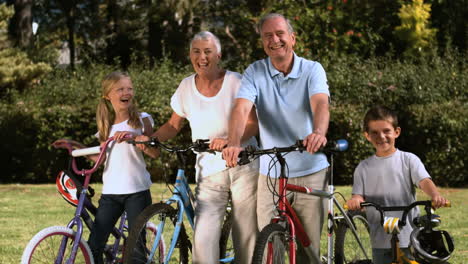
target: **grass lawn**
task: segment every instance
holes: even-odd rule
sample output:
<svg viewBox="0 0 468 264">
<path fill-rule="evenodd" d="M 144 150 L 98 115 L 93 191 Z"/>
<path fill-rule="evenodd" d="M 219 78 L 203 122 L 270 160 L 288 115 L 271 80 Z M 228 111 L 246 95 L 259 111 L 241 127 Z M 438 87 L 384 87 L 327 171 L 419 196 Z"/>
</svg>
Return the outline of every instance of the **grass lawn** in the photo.
<svg viewBox="0 0 468 264">
<path fill-rule="evenodd" d="M 0 187 L 0 263 L 19 263 L 24 248 L 32 237 L 43 228 L 54 225 L 66 226 L 68 222 L 72 217 L 75 209 L 62 199 L 58 193 L 54 184 L 37 185 L 7 184 Z M 452 208 L 444 208 L 437 211 L 442 217 L 442 228 L 450 232 L 454 239 L 456 244 L 456 250 L 450 262 L 454 264 L 468 263 L 468 222 L 465 218 L 468 214 L 468 193 L 467 189 L 460 189 L 446 188 L 441 190 L 442 194 L 452 202 Z M 153 202 L 159 201 L 163 198 L 168 198 L 171 194 L 166 188 L 164 184 L 153 184 L 152 190 Z M 350 186 L 336 188 L 347 197 L 349 197 L 350 191 Z M 101 189 L 101 185 L 94 184 L 97 194 L 93 200 L 97 205 L 97 199 Z M 327 237 L 323 236 L 322 243 L 322 248 L 325 248 L 326 238 Z M 420 193 L 418 199 L 426 199 L 425 195 Z M 88 233 L 86 233 L 84 238 L 88 238 Z"/>
</svg>

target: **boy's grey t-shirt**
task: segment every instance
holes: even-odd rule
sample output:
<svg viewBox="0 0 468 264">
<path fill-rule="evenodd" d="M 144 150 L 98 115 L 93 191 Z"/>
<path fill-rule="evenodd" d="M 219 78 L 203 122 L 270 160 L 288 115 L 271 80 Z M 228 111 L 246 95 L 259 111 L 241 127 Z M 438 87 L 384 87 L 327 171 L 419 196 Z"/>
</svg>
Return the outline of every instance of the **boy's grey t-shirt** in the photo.
<svg viewBox="0 0 468 264">
<path fill-rule="evenodd" d="M 419 186 L 419 182 L 424 179 L 430 177 L 423 164 L 417 156 L 411 153 L 398 150 L 390 156 L 386 157 L 379 157 L 374 155 L 360 162 L 354 173 L 353 186 L 352 194 L 362 195 L 366 201 L 376 203 L 383 206 L 405 206 L 410 204 L 416 200 L 415 191 L 415 185 Z M 391 234 L 386 234 L 380 223 L 380 214 L 373 208 L 367 207 L 366 212 L 370 227 L 372 244 L 373 248 L 391 248 Z M 399 238 L 401 247 L 409 247 L 409 237 L 413 228 L 411 225 L 413 218 L 419 214 L 419 210 L 415 207 L 408 215 L 407 224 L 400 233 Z M 391 217 L 397 217 L 401 219 L 402 212 L 397 211 L 395 212 L 386 212 L 384 216 Z"/>
</svg>

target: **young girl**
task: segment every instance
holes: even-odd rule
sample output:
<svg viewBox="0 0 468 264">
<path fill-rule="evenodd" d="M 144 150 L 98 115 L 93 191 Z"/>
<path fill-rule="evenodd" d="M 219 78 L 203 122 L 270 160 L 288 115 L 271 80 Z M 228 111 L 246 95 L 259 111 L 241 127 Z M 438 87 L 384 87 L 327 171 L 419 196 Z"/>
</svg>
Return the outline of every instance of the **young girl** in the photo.
<svg viewBox="0 0 468 264">
<path fill-rule="evenodd" d="M 96 264 L 103 263 L 103 250 L 112 229 L 124 211 L 126 211 L 130 227 L 138 215 L 144 208 L 152 203 L 149 189 L 151 184 L 150 175 L 146 168 L 145 162 L 141 151 L 133 145 L 120 142 L 130 135 L 134 136 L 141 135 L 152 135 L 153 120 L 149 114 L 138 112 L 134 98 L 133 86 L 129 76 L 122 72 L 112 72 L 102 80 L 102 96 L 97 107 L 96 117 L 98 128 L 97 138 L 102 143 L 112 136 L 116 139 L 108 146 L 103 177 L 103 188 L 94 224 L 89 238 L 89 242 Z M 57 140 L 54 144 L 66 141 L 78 148 L 86 147 L 80 143 L 70 140 L 62 139 Z M 154 158 L 158 155 L 156 148 L 146 148 L 145 153 Z M 96 160 L 97 155 L 88 158 Z"/>
</svg>

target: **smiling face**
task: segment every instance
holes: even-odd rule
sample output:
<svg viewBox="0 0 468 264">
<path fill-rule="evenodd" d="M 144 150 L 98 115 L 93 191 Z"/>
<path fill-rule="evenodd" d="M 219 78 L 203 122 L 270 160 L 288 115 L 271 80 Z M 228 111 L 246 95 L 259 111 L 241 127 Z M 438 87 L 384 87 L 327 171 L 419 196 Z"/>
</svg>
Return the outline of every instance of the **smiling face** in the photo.
<svg viewBox="0 0 468 264">
<path fill-rule="evenodd" d="M 210 74 L 216 72 L 218 68 L 218 64 L 222 55 L 217 51 L 217 48 L 214 42 L 211 38 L 207 39 L 198 39 L 193 41 L 191 45 L 190 55 L 190 59 L 194 69 L 198 75 L 203 75 Z"/>
<path fill-rule="evenodd" d="M 123 77 L 119 80 L 113 84 L 109 92 L 105 97 L 107 99 L 111 102 L 115 112 L 127 111 L 132 104 L 132 100 L 134 95 L 133 86 L 130 78 Z"/>
<path fill-rule="evenodd" d="M 285 60 L 292 59 L 293 55 L 293 48 L 296 41 L 294 32 L 289 32 L 287 23 L 284 18 L 280 17 L 274 17 L 269 19 L 264 22 L 261 28 L 261 37 L 263 45 L 264 50 L 271 60 L 280 62 Z"/>
<path fill-rule="evenodd" d="M 371 142 L 376 150 L 376 155 L 380 157 L 384 157 L 390 155 L 396 151 L 395 144 L 395 140 L 399 136 L 401 131 L 400 127 L 394 127 L 391 121 L 385 120 L 374 120 L 368 122 L 368 128 L 366 132 L 364 132 L 365 136 L 369 142 Z"/>
</svg>

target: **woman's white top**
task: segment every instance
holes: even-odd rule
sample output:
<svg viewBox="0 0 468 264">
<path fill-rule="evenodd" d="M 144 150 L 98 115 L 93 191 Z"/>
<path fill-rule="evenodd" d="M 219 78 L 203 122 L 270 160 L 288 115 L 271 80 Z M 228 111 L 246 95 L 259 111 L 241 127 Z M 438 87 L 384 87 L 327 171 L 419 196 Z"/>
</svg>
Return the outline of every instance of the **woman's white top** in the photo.
<svg viewBox="0 0 468 264">
<path fill-rule="evenodd" d="M 152 184 L 149 172 L 146 169 L 146 165 L 142 151 L 135 146 L 126 142 L 118 143 L 113 140 L 107 148 L 105 166 L 103 174 L 103 194 L 128 194 L 143 191 L 149 189 L 151 184 Z M 119 123 L 113 125 L 110 132 L 110 137 L 114 135 L 117 131 L 128 131 L 138 135 L 143 135 L 143 129 L 141 128 L 136 129 L 128 125 L 128 120 Z M 148 114 L 144 112 L 140 114 L 140 120 L 142 124 L 142 127 L 144 127 L 142 119 L 148 118 L 152 127 L 154 124 L 152 117 Z"/>
<path fill-rule="evenodd" d="M 231 111 L 234 105 L 236 95 L 240 87 L 241 75 L 235 72 L 226 71 L 222 86 L 218 93 L 212 97 L 206 97 L 199 92 L 196 86 L 194 74 L 182 80 L 178 88 L 171 99 L 171 107 L 176 114 L 188 120 L 190 124 L 192 135 L 192 141 L 199 139 L 208 139 L 223 138 L 227 139 L 228 133 L 228 124 L 230 117 Z M 226 164 L 222 157 L 221 153 L 216 152 L 216 154 L 206 153 L 201 153 L 197 154 L 196 171 L 196 181 L 201 177 L 205 177 L 227 169 Z M 255 138 L 253 137 L 243 145 L 257 145 Z"/>
</svg>

